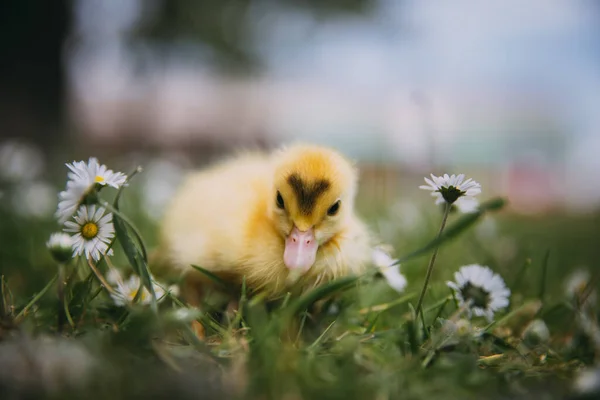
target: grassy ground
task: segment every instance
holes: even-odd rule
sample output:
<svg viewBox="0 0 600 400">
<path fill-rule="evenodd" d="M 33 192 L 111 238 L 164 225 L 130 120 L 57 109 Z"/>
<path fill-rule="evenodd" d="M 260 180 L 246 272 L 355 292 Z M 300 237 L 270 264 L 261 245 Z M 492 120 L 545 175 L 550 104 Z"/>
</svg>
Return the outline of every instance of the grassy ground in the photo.
<svg viewBox="0 0 600 400">
<path fill-rule="evenodd" d="M 0 390 L 3 398 L 143 398 L 338 398 L 401 399 L 530 398 L 564 399 L 582 397 L 572 387 L 577 372 L 594 364 L 593 330 L 581 325 L 581 309 L 596 328 L 595 304 L 584 310 L 566 296 L 565 283 L 577 268 L 587 268 L 594 276 L 600 256 L 600 215 L 571 216 L 559 214 L 540 217 L 515 216 L 506 211 L 493 210 L 472 216 L 451 214 L 447 231 L 457 235 L 441 242 L 432 281 L 424 301 L 424 319 L 416 318 L 414 310 L 432 248 L 413 254 L 434 239 L 442 215 L 424 192 L 420 204 L 398 204 L 387 207 L 361 207 L 373 228 L 396 249 L 396 257 L 414 254 L 401 264 L 409 283 L 403 293 L 395 292 L 380 275 L 374 273 L 333 282 L 297 298 L 293 297 L 266 304 L 260 297 L 241 295 L 239 311 L 227 314 L 216 308 L 205 314 L 197 314 L 171 295 L 156 306 L 116 306 L 83 260 L 73 260 L 66 268 L 67 283 L 63 302 L 58 302 L 56 276 L 58 270 L 43 243 L 57 226 L 53 220 L 18 217 L 6 201 L 2 202 L 0 232 L 2 286 L 0 340 Z M 459 309 L 446 284 L 461 265 L 473 263 L 487 265 L 503 277 L 512 292 L 510 307 L 496 314 L 494 323 L 475 318 L 458 330 L 446 320 L 459 321 Z M 125 224 L 115 243 L 113 262 L 126 273 L 136 270 L 143 275 L 145 265 L 131 228 Z M 140 213 L 134 184 L 123 193 L 122 212 L 134 221 L 150 249 L 154 241 L 154 224 Z M 199 342 L 189 326 L 195 318 L 207 325 L 208 340 Z M 547 338 L 528 327 L 532 320 L 543 320 L 551 333 Z M 106 262 L 98 263 L 98 270 L 106 272 Z"/>
</svg>

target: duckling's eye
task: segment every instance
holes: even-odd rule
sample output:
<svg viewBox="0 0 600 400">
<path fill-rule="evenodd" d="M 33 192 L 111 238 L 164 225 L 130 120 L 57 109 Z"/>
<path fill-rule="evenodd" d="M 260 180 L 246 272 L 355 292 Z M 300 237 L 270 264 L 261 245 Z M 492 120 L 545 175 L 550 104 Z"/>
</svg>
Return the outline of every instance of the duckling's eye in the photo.
<svg viewBox="0 0 600 400">
<path fill-rule="evenodd" d="M 338 200 L 327 210 L 327 214 L 330 216 L 333 216 L 337 214 L 338 213 L 341 201 L 339 200 Z"/>
<path fill-rule="evenodd" d="M 284 209 L 284 201 L 279 191 L 277 193 L 276 200 L 276 204 L 278 208 L 283 209 Z"/>
</svg>

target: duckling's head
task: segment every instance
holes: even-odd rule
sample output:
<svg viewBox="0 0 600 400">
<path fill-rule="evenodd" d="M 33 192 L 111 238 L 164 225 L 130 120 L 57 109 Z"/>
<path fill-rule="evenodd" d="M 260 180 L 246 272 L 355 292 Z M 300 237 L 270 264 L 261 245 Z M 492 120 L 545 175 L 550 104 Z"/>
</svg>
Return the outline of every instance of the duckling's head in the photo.
<svg viewBox="0 0 600 400">
<path fill-rule="evenodd" d="M 340 154 L 332 149 L 316 146 L 302 146 L 298 145 L 280 151 L 275 158 L 275 168 L 274 183 L 269 208 L 269 214 L 286 243 L 283 258 L 285 265 L 291 270 L 305 272 L 314 264 L 319 247 L 343 233 L 348 220 L 352 217 L 357 183 L 357 174 L 352 164 Z"/>
</svg>

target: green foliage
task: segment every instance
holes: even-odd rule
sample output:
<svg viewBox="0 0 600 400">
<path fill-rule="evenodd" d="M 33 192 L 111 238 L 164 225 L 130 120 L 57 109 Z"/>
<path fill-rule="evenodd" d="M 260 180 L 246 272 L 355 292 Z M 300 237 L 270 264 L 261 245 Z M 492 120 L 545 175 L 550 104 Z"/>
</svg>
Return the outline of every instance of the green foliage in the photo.
<svg viewBox="0 0 600 400">
<path fill-rule="evenodd" d="M 404 294 L 395 293 L 374 269 L 362 276 L 351 276 L 329 282 L 300 295 L 269 301 L 242 286 L 241 292 L 230 292 L 226 282 L 200 266 L 192 266 L 223 289 L 228 299 L 239 300 L 238 306 L 225 310 L 209 295 L 199 312 L 171 293 L 144 306 L 138 289 L 135 302 L 119 307 L 83 259 L 65 265 L 63 300 L 58 302 L 56 269 L 46 266 L 43 274 L 28 263 L 26 251 L 34 251 L 38 260 L 45 251 L 42 240 L 35 247 L 2 249 L 5 263 L 24 267 L 5 269 L 1 284 L 0 367 L 9 372 L 0 379 L 0 389 L 14 391 L 16 397 L 32 393 L 39 398 L 128 398 L 135 396 L 190 398 L 390 398 L 427 399 L 435 396 L 447 399 L 480 398 L 526 398 L 543 395 L 550 400 L 570 395 L 572 375 L 582 367 L 593 364 L 599 353 L 593 336 L 577 322 L 584 318 L 596 325 L 595 307 L 582 308 L 564 293 L 564 282 L 571 266 L 595 262 L 599 253 L 593 242 L 598 234 L 597 216 L 586 218 L 555 216 L 535 220 L 495 214 L 505 203 L 499 198 L 483 204 L 479 213 L 451 216 L 444 234 L 435 241 L 436 223 L 420 222 L 425 228 L 415 235 L 399 235 L 396 243 L 409 284 Z M 510 308 L 496 314 L 493 324 L 476 318 L 467 321 L 445 283 L 461 265 L 476 262 L 487 264 L 503 277 L 512 291 Z M 133 185 L 104 205 L 112 211 L 116 233 L 113 262 L 122 270 L 137 274 L 152 297 L 155 291 L 144 241 L 136 225 L 149 223 L 129 216 L 122 205 Z M 417 318 L 413 308 L 427 268 L 422 257 L 439 245 L 438 263 L 423 305 L 423 318 Z M 28 354 L 32 378 L 27 388 L 18 385 L 20 360 Z M 497 232 L 487 236 L 476 232 L 479 223 L 493 218 L 499 221 Z M 532 340 L 530 322 L 547 324 L 551 336 L 538 335 Z M 192 323 L 202 322 L 208 336 L 203 340 L 196 336 Z M 579 242 L 564 237 L 565 232 L 579 232 Z M 95 266 L 105 275 L 109 266 L 104 260 Z M 431 206 L 431 221 L 439 220 L 438 210 Z M 10 244 L 12 232 L 0 228 Z M 513 248 L 505 247 L 506 239 L 512 240 Z M 51 365 L 53 373 L 46 373 L 44 365 Z M 22 225 L 15 218 L 14 229 Z M 18 283 L 31 278 L 32 284 Z"/>
</svg>

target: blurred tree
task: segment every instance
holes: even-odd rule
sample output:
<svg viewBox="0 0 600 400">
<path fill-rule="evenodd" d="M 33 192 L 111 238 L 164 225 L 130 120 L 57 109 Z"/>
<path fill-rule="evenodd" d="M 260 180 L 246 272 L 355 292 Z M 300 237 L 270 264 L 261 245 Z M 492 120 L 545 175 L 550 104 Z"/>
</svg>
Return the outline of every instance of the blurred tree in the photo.
<svg viewBox="0 0 600 400">
<path fill-rule="evenodd" d="M 51 2 L 42 2 L 34 0 L 3 0 L 0 4 L 0 24 L 2 31 L 0 38 L 0 138 L 13 137 L 30 139 L 41 145 L 49 145 L 56 142 L 63 111 L 65 88 L 65 80 L 61 54 L 63 43 L 69 31 L 71 21 L 70 0 L 55 0 Z"/>
<path fill-rule="evenodd" d="M 256 27 L 256 19 L 249 18 L 250 10 L 254 6 L 263 9 L 287 7 L 311 13 L 318 19 L 344 14 L 363 14 L 368 12 L 377 0 L 178 0 L 158 0 L 144 3 L 147 18 L 140 24 L 136 33 L 138 36 L 167 44 L 183 39 L 200 43 L 213 50 L 214 60 L 220 67 L 229 72 L 244 71 L 260 67 L 260 60 L 256 53 L 253 41 Z"/>
<path fill-rule="evenodd" d="M 74 0 L 57 0 L 50 2 L 42 2 L 34 0 L 3 0 L 0 4 L 0 24 L 2 31 L 0 38 L 0 138 L 15 137 L 28 139 L 50 150 L 64 146 L 65 130 L 63 124 L 65 116 L 66 77 L 65 58 L 69 54 L 63 51 L 71 32 Z M 134 30 L 131 41 L 150 39 L 158 48 L 169 49 L 174 43 L 183 41 L 198 43 L 211 51 L 211 61 L 220 71 L 231 72 L 247 71 L 261 67 L 254 40 L 257 27 L 256 19 L 248 17 L 251 8 L 287 7 L 312 13 L 317 19 L 330 17 L 334 15 L 367 13 L 377 0 L 163 0 L 147 1 L 140 1 L 142 8 L 142 18 Z"/>
</svg>

